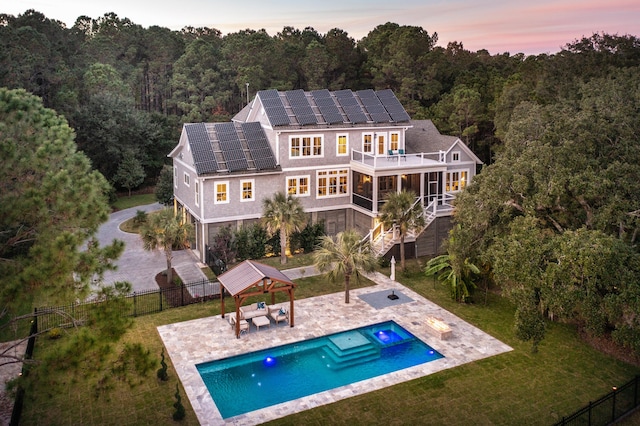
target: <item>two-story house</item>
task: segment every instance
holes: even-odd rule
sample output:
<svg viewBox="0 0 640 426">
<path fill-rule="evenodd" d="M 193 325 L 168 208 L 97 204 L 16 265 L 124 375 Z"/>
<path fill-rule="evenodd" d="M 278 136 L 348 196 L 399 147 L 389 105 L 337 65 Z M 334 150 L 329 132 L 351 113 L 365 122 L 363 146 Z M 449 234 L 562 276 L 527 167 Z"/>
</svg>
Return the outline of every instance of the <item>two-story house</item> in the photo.
<svg viewBox="0 0 640 426">
<path fill-rule="evenodd" d="M 459 138 L 441 135 L 430 120 L 412 121 L 391 90 L 289 91 L 264 90 L 258 92 L 253 100 L 228 123 L 184 123 L 179 143 L 169 155 L 173 160 L 175 209 L 196 226 L 195 249 L 203 262 L 206 248 L 223 226 L 238 228 L 261 219 L 263 200 L 280 190 L 299 198 L 311 221 L 324 221 L 327 233 L 332 235 L 352 227 L 371 240 L 378 254 L 387 254 L 397 242 L 392 231 L 384 228 L 377 217 L 389 191 L 413 190 L 424 209 L 427 226 L 407 238 L 408 255 L 436 254 L 450 227 L 451 202 L 473 177 L 481 161 Z"/>
</svg>

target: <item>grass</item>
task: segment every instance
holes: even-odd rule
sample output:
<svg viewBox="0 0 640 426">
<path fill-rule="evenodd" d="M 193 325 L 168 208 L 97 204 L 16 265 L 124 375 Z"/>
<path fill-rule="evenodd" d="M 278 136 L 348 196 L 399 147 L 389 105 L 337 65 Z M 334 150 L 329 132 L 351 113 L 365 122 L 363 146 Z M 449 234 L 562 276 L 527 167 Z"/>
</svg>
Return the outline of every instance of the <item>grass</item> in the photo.
<svg viewBox="0 0 640 426">
<path fill-rule="evenodd" d="M 156 203 L 157 201 L 155 194 L 151 193 L 152 194 L 143 194 L 128 196 L 121 197 L 116 200 L 112 205 L 112 209 L 115 211 L 121 210 L 138 206 Z"/>
<path fill-rule="evenodd" d="M 273 421 L 273 425 L 322 424 L 350 425 L 355 424 L 487 424 L 510 425 L 514 424 L 543 425 L 551 424 L 611 390 L 612 385 L 620 386 L 640 372 L 639 368 L 620 362 L 593 349 L 580 340 L 571 326 L 549 322 L 547 334 L 537 354 L 532 354 L 528 343 L 519 342 L 513 335 L 513 306 L 504 299 L 489 293 L 487 305 L 481 302 L 471 305 L 459 305 L 450 300 L 448 290 L 441 285 L 423 277 L 420 261 L 410 261 L 407 273 L 397 273 L 400 282 L 513 347 L 513 351 L 367 394 L 357 396 Z M 98 398 L 94 397 L 92 378 L 70 378 L 52 373 L 48 383 L 39 383 L 39 391 L 28 394 L 21 424 L 72 424 L 99 425 L 170 424 L 177 378 L 170 359 L 166 356 L 170 377 L 169 383 L 157 381 L 154 372 L 134 387 L 121 383 L 108 395 Z M 156 326 L 219 314 L 220 302 L 214 301 L 166 311 L 160 314 L 136 318 L 134 327 L 127 334 L 126 341 L 141 343 L 159 358 L 162 344 L 156 330 Z M 319 276 L 297 280 L 296 299 L 344 290 L 341 283 L 330 283 Z M 194 425 L 198 422 L 181 387 L 182 401 L 188 413 L 183 425 Z M 36 357 L 42 348 L 40 341 L 36 348 Z M 369 284 L 353 284 L 353 288 Z M 292 267 L 293 261 L 285 266 Z"/>
</svg>

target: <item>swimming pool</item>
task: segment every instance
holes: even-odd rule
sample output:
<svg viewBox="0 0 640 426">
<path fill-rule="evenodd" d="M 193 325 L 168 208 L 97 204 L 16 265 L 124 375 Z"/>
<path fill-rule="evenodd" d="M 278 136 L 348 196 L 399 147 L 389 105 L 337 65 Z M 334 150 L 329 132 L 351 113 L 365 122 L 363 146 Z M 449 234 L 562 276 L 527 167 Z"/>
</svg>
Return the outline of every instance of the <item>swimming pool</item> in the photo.
<svg viewBox="0 0 640 426">
<path fill-rule="evenodd" d="M 227 418 L 392 372 L 442 358 L 441 354 L 393 321 L 376 324 L 330 335 L 196 365 L 197 369 L 223 418 Z"/>
</svg>

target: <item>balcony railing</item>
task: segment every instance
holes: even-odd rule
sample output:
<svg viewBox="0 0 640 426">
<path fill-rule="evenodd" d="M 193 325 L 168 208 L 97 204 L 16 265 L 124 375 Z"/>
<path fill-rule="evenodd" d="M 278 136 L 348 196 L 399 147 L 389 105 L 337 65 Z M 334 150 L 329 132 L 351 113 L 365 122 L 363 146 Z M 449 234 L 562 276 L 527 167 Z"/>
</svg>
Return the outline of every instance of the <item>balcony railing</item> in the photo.
<svg viewBox="0 0 640 426">
<path fill-rule="evenodd" d="M 351 150 L 351 162 L 360 164 L 374 169 L 395 168 L 406 166 L 416 167 L 421 166 L 440 165 L 445 162 L 445 152 L 441 151 L 432 153 L 414 153 L 410 154 L 406 153 L 400 154 L 395 153 L 392 155 L 375 155 L 355 150 Z"/>
</svg>

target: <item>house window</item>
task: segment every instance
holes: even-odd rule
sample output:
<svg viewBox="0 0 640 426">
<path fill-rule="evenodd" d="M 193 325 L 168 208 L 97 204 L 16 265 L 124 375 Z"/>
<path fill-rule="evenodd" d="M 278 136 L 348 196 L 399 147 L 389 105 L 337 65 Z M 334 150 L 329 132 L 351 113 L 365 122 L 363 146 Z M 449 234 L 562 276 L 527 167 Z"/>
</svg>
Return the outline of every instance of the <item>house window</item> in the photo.
<svg viewBox="0 0 640 426">
<path fill-rule="evenodd" d="M 446 192 L 454 192 L 462 190 L 466 187 L 467 182 L 468 178 L 468 171 L 455 171 L 451 172 L 447 172 L 446 177 Z"/>
<path fill-rule="evenodd" d="M 363 134 L 363 152 L 366 153 L 372 153 L 373 151 L 373 135 L 371 134 Z"/>
<path fill-rule="evenodd" d="M 185 172 L 184 175 L 184 182 L 186 186 L 190 186 L 190 178 L 189 174 Z"/>
<path fill-rule="evenodd" d="M 290 137 L 290 158 L 309 157 L 319 157 L 323 155 L 323 138 L 320 134 L 315 136 L 295 137 Z"/>
<path fill-rule="evenodd" d="M 174 173 L 173 174 L 174 187 L 176 187 L 177 189 L 178 183 L 177 185 L 178 178 L 178 174 L 177 167 L 174 166 L 173 169 Z"/>
<path fill-rule="evenodd" d="M 226 181 L 222 182 L 215 182 L 215 193 L 214 204 L 224 204 L 229 203 L 229 196 L 228 191 L 229 183 Z"/>
<path fill-rule="evenodd" d="M 392 132 L 390 135 L 390 140 L 389 149 L 396 151 L 399 149 L 399 133 L 395 132 L 396 133 Z"/>
<path fill-rule="evenodd" d="M 241 202 L 251 201 L 255 201 L 255 195 L 254 188 L 255 180 L 240 180 L 241 194 Z"/>
<path fill-rule="evenodd" d="M 301 196 L 309 196 L 309 176 L 298 176 L 294 177 L 287 177 L 287 190 L 288 194 L 292 195 Z"/>
<path fill-rule="evenodd" d="M 323 170 L 317 172 L 317 178 L 318 198 L 327 197 L 346 195 L 348 194 L 348 175 L 349 173 L 348 169 L 340 169 L 338 170 Z"/>
<path fill-rule="evenodd" d="M 456 152 L 452 152 L 452 162 L 460 162 L 460 152 L 458 151 L 454 151 Z"/>
<path fill-rule="evenodd" d="M 346 134 L 342 134 L 344 135 L 338 135 L 337 138 L 337 148 L 336 155 L 339 156 L 343 156 L 348 155 L 348 138 Z"/>
<path fill-rule="evenodd" d="M 196 206 L 199 206 L 199 183 L 197 180 L 195 183 L 195 202 Z"/>
<path fill-rule="evenodd" d="M 377 151 L 378 155 L 382 155 L 386 154 L 386 150 L 385 145 L 386 147 L 385 135 L 383 134 L 378 134 L 377 137 Z"/>
</svg>

